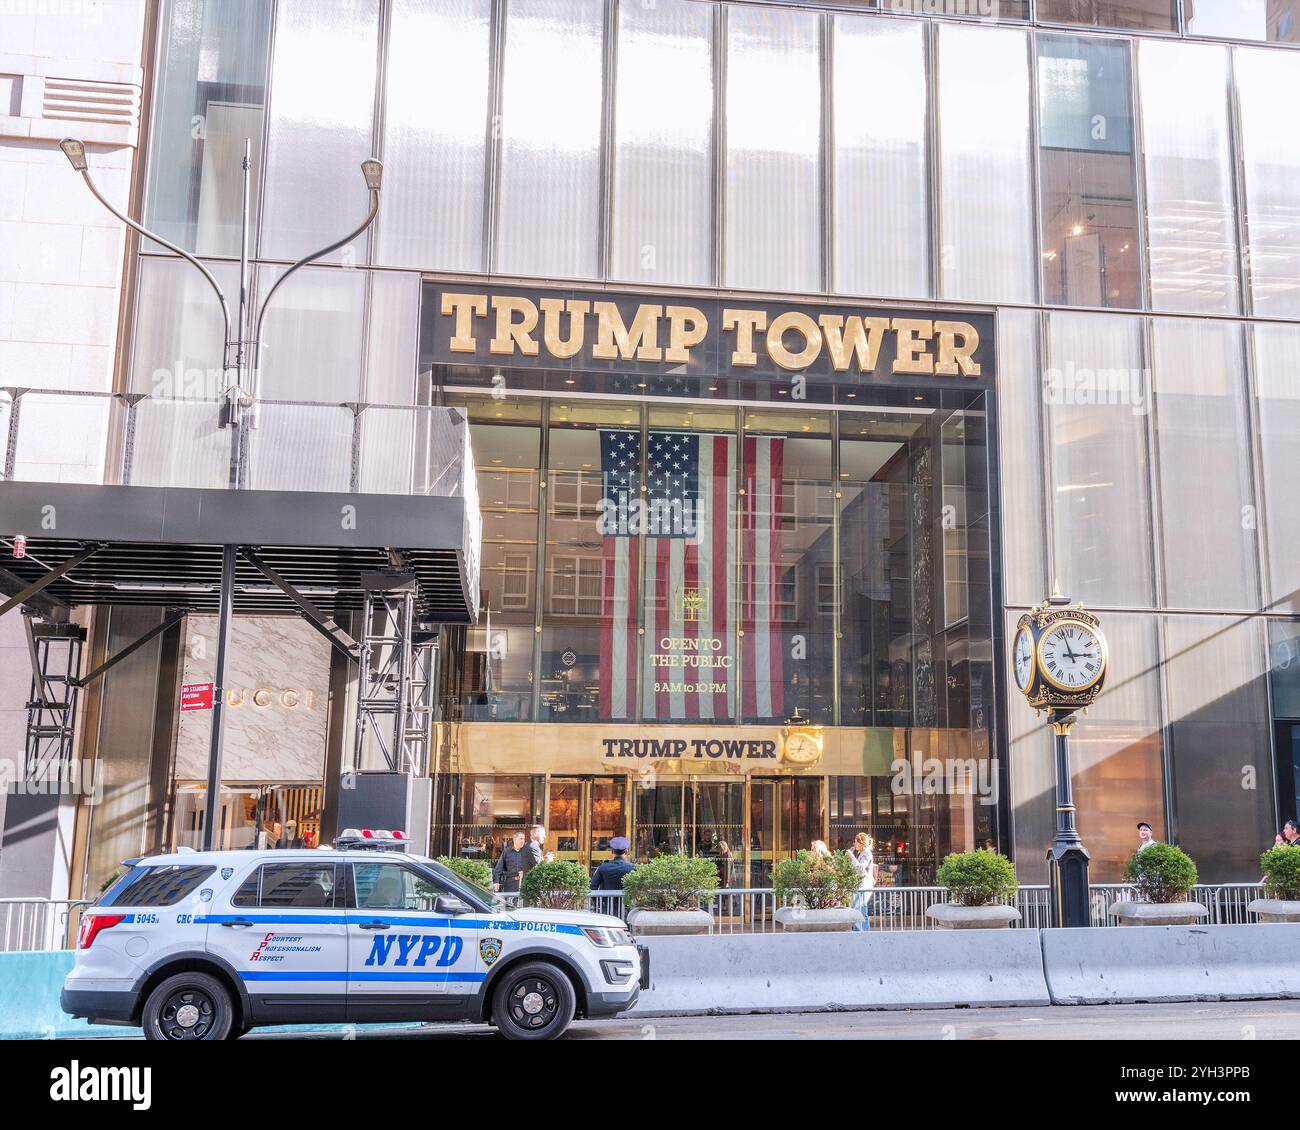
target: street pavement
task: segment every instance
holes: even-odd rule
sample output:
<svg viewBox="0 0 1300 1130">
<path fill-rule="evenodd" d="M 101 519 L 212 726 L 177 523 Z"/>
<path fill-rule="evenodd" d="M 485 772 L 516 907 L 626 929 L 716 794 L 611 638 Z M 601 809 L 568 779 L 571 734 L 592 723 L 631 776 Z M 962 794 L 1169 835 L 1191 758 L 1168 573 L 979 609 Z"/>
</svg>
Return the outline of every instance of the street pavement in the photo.
<svg viewBox="0 0 1300 1130">
<path fill-rule="evenodd" d="M 1271 1040 L 1300 1039 L 1300 1000 L 1271 1001 L 999 1008 L 706 1016 L 641 1019 L 634 1018 L 575 1023 L 563 1039 L 574 1040 L 747 1040 L 795 1039 L 858 1040 Z M 496 1033 L 489 1026 L 439 1024 L 399 1028 L 362 1028 L 346 1038 L 415 1040 L 496 1039 Z M 338 1032 L 302 1035 L 253 1031 L 245 1039 L 340 1039 Z"/>
</svg>

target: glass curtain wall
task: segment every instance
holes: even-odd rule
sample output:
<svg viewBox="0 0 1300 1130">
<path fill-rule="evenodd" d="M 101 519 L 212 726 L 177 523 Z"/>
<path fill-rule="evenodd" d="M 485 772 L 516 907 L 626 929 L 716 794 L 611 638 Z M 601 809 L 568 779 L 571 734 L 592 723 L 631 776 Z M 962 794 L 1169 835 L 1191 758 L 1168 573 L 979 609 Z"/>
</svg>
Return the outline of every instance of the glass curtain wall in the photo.
<svg viewBox="0 0 1300 1130">
<path fill-rule="evenodd" d="M 472 655 L 454 708 L 466 719 L 666 723 L 698 720 L 780 725 L 791 719 L 831 725 L 967 728 L 973 724 L 972 679 L 980 683 L 980 729 L 987 728 L 987 644 L 991 599 L 985 443 L 974 413 L 846 412 L 746 409 L 684 405 L 448 397 L 470 413 L 484 515 L 484 612 L 464 645 Z M 545 498 L 541 615 L 535 619 L 537 499 Z M 537 715 L 528 713 L 533 690 L 531 633 L 538 634 Z"/>
</svg>

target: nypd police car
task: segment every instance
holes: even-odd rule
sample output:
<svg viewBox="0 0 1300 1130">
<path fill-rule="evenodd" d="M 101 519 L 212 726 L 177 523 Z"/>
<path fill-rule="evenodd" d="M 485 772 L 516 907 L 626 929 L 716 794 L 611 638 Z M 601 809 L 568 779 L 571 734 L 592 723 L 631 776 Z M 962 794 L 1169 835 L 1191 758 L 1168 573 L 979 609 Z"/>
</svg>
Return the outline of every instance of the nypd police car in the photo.
<svg viewBox="0 0 1300 1130">
<path fill-rule="evenodd" d="M 65 980 L 61 1000 L 64 1011 L 95 1023 L 140 1025 L 149 1040 L 235 1039 L 256 1025 L 467 1020 L 492 1023 L 506 1037 L 528 1040 L 557 1038 L 575 1017 L 608 1017 L 632 1007 L 649 972 L 621 919 L 582 911 L 514 908 L 432 860 L 400 851 L 400 833 L 346 832 L 331 850 L 184 852 L 131 860 L 125 872 L 81 918 L 74 968 Z"/>
</svg>

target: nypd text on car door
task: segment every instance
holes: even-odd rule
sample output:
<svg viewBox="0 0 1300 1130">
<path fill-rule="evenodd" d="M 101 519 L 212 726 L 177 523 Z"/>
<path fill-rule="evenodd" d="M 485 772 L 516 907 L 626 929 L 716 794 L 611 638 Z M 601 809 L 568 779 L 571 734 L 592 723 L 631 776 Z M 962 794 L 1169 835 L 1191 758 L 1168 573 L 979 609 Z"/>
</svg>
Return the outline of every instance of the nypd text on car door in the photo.
<svg viewBox="0 0 1300 1130">
<path fill-rule="evenodd" d="M 468 997 L 476 996 L 484 980 L 484 969 L 478 962 L 478 913 L 433 873 L 397 860 L 353 861 L 347 924 L 349 959 L 349 1019 L 357 1020 L 393 1018 L 418 1019 L 461 1013 Z"/>
<path fill-rule="evenodd" d="M 322 859 L 317 852 L 315 858 L 259 863 L 237 886 L 232 882 L 208 914 L 207 952 L 223 960 L 242 981 L 254 1016 L 260 1023 L 301 1022 L 324 1016 L 337 1021 L 347 981 L 347 943 L 344 911 L 334 903 L 340 894 L 339 874 L 346 865 Z"/>
</svg>

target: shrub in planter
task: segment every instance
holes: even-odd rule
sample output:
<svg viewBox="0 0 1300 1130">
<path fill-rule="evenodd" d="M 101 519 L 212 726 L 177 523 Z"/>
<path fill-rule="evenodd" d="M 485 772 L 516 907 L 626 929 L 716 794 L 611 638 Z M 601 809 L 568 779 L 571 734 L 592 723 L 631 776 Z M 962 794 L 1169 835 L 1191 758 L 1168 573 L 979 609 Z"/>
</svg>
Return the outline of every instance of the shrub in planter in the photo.
<svg viewBox="0 0 1300 1130">
<path fill-rule="evenodd" d="M 527 906 L 552 909 L 583 909 L 590 884 L 586 870 L 577 863 L 566 861 L 546 861 L 537 864 L 525 873 L 521 885 L 522 902 Z"/>
<path fill-rule="evenodd" d="M 1273 847 L 1261 854 L 1261 865 L 1266 896 L 1273 899 L 1292 901 L 1300 900 L 1300 849 L 1293 847 Z"/>
<path fill-rule="evenodd" d="M 492 868 L 486 861 L 456 857 L 439 856 L 435 861 L 449 869 L 461 878 L 488 892 L 492 892 Z"/>
<path fill-rule="evenodd" d="M 665 854 L 638 865 L 624 877 L 623 886 L 626 907 L 643 911 L 670 912 L 701 909 L 698 892 L 715 890 L 719 884 L 716 864 L 712 860 L 681 855 Z"/>
<path fill-rule="evenodd" d="M 1193 860 L 1180 849 L 1168 844 L 1156 843 L 1134 853 L 1125 864 L 1124 876 L 1134 887 L 1140 899 L 1147 902 L 1164 904 L 1185 902 L 1197 881 L 1197 870 Z"/>
<path fill-rule="evenodd" d="M 773 882 L 778 902 L 795 904 L 811 910 L 845 908 L 851 906 L 861 878 L 847 852 L 834 853 L 829 858 L 807 850 L 800 850 L 791 858 L 778 861 L 773 870 Z"/>
<path fill-rule="evenodd" d="M 979 907 L 1010 900 L 1019 887 L 1012 862 L 1005 856 L 989 849 L 947 854 L 937 872 L 937 882 L 948 890 L 951 903 L 965 907 Z"/>
</svg>

